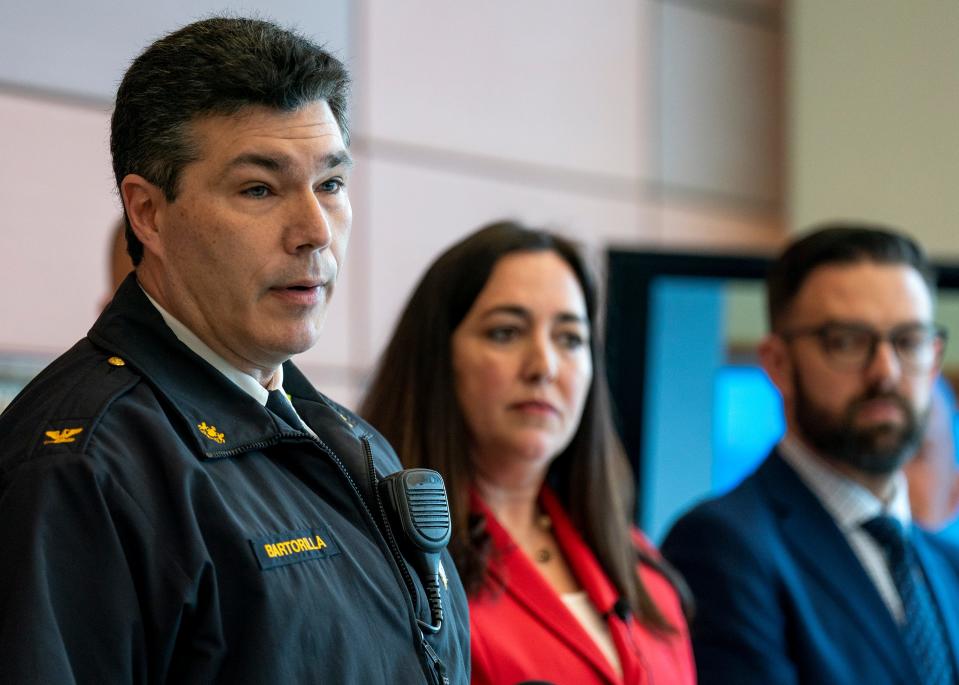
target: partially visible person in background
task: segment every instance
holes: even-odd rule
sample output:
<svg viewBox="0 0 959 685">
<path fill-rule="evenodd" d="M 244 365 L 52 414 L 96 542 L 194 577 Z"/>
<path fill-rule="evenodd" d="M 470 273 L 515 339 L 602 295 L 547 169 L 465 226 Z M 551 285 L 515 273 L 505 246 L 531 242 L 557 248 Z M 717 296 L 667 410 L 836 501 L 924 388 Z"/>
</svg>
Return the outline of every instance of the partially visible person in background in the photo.
<svg viewBox="0 0 959 685">
<path fill-rule="evenodd" d="M 929 530 L 940 531 L 954 521 L 959 511 L 959 468 L 956 461 L 956 443 L 954 433 L 955 400 L 947 381 L 940 377 L 934 387 L 930 403 L 925 435 L 914 457 L 903 467 L 908 481 L 909 499 L 913 516 L 917 523 Z"/>
<path fill-rule="evenodd" d="M 128 252 L 125 237 L 125 220 L 121 217 L 118 221 L 113 231 L 111 244 L 109 265 L 110 271 L 110 292 L 113 293 L 134 268 L 132 261 Z"/>
<path fill-rule="evenodd" d="M 130 272 L 135 269 L 127 249 L 127 245 L 125 237 L 125 219 L 121 216 L 115 224 L 111 232 L 108 259 L 108 277 L 107 291 L 101 301 L 100 310 L 104 309 L 108 305 L 117 289 Z"/>
<path fill-rule="evenodd" d="M 687 630 L 673 573 L 633 523 L 633 476 L 612 427 L 597 327 L 597 298 L 593 278 L 573 244 L 553 234 L 504 221 L 487 226 L 450 248 L 431 266 L 413 293 L 378 367 L 360 412 L 392 442 L 406 466 L 434 468 L 446 477 L 454 528 L 451 550 L 470 598 L 473 684 L 503 684 L 529 680 L 558 683 L 694 683 L 695 675 Z"/>
</svg>

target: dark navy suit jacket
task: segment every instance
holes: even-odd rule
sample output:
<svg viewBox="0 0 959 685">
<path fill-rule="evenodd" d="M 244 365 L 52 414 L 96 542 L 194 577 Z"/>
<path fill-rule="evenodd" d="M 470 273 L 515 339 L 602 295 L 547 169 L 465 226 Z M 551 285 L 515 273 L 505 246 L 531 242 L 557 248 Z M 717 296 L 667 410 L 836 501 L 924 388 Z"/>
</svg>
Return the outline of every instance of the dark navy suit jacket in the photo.
<svg viewBox="0 0 959 685">
<path fill-rule="evenodd" d="M 783 685 L 794 683 L 841 685 L 920 684 L 896 623 L 837 524 L 795 472 L 775 451 L 752 475 L 731 492 L 697 506 L 674 525 L 662 546 L 662 554 L 684 574 L 698 603 L 691 629 L 700 683 Z M 943 617 L 954 664 L 959 669 L 959 549 L 917 529 L 913 537 L 917 553 Z"/>
</svg>

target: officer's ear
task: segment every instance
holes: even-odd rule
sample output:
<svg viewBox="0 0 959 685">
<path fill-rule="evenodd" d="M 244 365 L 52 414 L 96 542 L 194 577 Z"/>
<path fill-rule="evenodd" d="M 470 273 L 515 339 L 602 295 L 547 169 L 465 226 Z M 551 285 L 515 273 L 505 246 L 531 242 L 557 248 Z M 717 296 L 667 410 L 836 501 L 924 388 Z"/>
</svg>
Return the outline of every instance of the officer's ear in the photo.
<svg viewBox="0 0 959 685">
<path fill-rule="evenodd" d="M 146 252 L 151 252 L 162 258 L 163 251 L 161 232 L 164 211 L 168 203 L 162 190 L 142 176 L 135 174 L 129 174 L 121 181 L 120 188 L 121 196 L 131 228 L 138 239 L 143 245 Z"/>
</svg>

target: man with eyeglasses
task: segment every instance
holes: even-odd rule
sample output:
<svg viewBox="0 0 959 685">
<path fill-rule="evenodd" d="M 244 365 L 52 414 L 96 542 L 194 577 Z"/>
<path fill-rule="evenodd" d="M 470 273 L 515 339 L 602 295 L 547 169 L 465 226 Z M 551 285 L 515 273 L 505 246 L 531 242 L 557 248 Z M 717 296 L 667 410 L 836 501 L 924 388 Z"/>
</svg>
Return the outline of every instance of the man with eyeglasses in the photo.
<svg viewBox="0 0 959 685">
<path fill-rule="evenodd" d="M 912 526 L 903 464 L 911 458 L 924 430 L 933 383 L 942 359 L 947 333 L 933 321 L 934 277 L 919 245 L 901 234 L 871 226 L 833 225 L 811 232 L 790 246 L 772 266 L 766 283 L 771 332 L 759 346 L 761 364 L 782 395 L 788 432 L 757 471 L 731 492 L 697 506 L 675 523 L 661 550 L 686 577 L 698 605 L 691 629 L 700 683 L 777 684 L 799 683 L 936 685 L 959 682 L 959 550 Z"/>
</svg>

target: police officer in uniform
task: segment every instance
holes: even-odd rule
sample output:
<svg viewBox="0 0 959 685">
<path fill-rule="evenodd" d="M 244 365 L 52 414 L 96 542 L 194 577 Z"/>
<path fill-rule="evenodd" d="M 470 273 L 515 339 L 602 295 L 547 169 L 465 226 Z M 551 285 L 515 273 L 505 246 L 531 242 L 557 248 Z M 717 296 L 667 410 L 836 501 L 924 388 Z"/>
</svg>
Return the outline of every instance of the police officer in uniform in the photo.
<svg viewBox="0 0 959 685">
<path fill-rule="evenodd" d="M 265 21 L 211 17 L 157 40 L 133 62 L 118 89 L 110 142 L 116 178 L 126 214 L 128 250 L 136 267 L 87 336 L 40 374 L 0 418 L 0 682 L 353 683 L 468 683 L 468 623 L 465 595 L 446 551 L 440 557 L 442 621 L 432 609 L 414 552 L 390 520 L 377 483 L 400 466 L 390 446 L 362 420 L 316 391 L 288 359 L 316 343 L 346 248 L 352 220 L 348 193 L 351 162 L 345 116 L 348 76 L 340 63 L 308 40 Z"/>
</svg>

